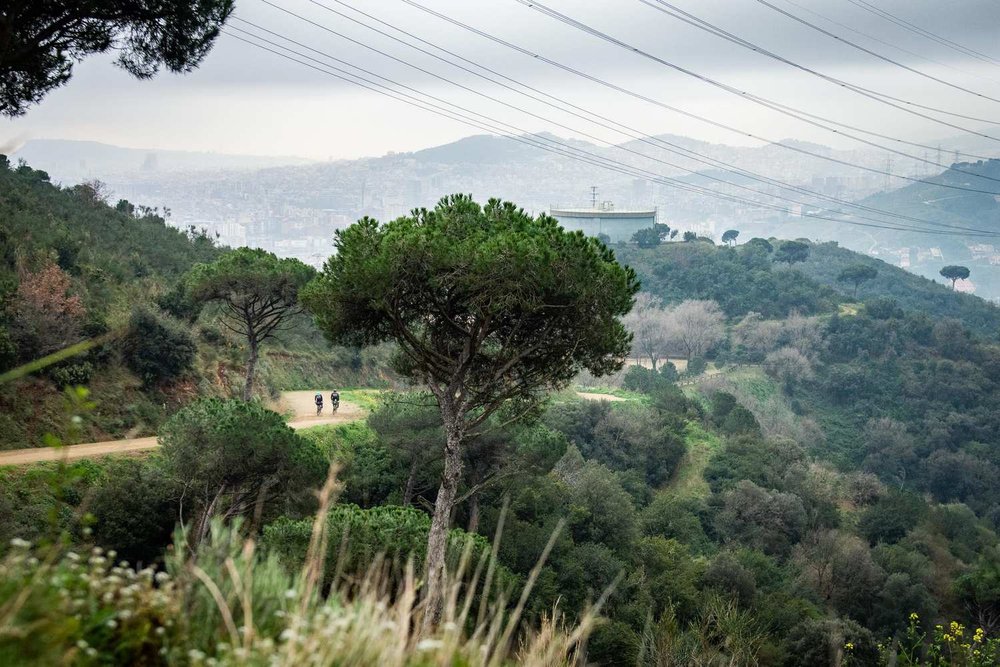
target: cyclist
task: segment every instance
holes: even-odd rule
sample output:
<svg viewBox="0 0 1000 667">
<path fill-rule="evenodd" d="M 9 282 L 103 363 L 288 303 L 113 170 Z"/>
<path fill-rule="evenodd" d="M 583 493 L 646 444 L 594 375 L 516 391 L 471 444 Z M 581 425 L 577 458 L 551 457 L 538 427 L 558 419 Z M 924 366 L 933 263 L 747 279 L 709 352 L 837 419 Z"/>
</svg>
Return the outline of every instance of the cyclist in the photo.
<svg viewBox="0 0 1000 667">
<path fill-rule="evenodd" d="M 316 407 L 316 413 L 318 417 L 321 413 L 323 408 L 323 397 L 321 393 L 316 393 L 314 400 Z"/>
<path fill-rule="evenodd" d="M 335 414 L 339 406 L 340 400 L 339 392 L 335 390 L 330 393 L 330 400 L 331 404 L 332 414 Z"/>
</svg>

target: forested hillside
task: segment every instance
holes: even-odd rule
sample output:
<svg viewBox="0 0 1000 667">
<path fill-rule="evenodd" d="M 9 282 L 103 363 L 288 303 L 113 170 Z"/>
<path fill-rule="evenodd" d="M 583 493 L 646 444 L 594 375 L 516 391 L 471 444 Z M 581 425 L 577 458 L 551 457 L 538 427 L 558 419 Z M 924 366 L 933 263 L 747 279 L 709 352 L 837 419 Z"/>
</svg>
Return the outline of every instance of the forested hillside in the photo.
<svg viewBox="0 0 1000 667">
<path fill-rule="evenodd" d="M 837 281 L 837 277 L 847 267 L 862 265 L 874 268 L 878 272 L 877 276 L 860 284 L 856 298 L 863 300 L 882 297 L 894 299 L 901 308 L 909 311 L 923 312 L 931 316 L 958 319 L 965 327 L 994 342 L 1000 334 L 1000 307 L 975 296 L 953 291 L 950 287 L 873 258 L 840 247 L 835 243 L 813 244 L 808 259 L 798 266 L 800 271 L 820 284 L 837 289 L 847 297 L 853 298 L 849 285 Z"/>
<path fill-rule="evenodd" d="M 623 322 L 633 333 L 631 356 L 657 364 L 657 369 L 634 366 L 608 378 L 578 377 L 604 392 L 586 401 L 573 391 L 518 396 L 507 409 L 484 415 L 465 439 L 445 555 L 457 585 L 449 604 L 465 607 L 470 616 L 446 621 L 428 644 L 415 632 L 419 583 L 407 563 L 424 564 L 451 441 L 436 396 L 425 387 L 381 395 L 363 421 L 294 432 L 259 402 L 208 398 L 200 360 L 169 382 L 144 383 L 116 343 L 71 364 L 89 363 L 92 396 L 104 401 L 103 377 L 125 373 L 144 396 L 173 396 L 182 380 L 199 385 L 159 428 L 162 449 L 142 459 L 114 459 L 0 472 L 0 540 L 10 557 L 9 590 L 30 590 L 34 605 L 21 620 L 26 633 L 57 632 L 101 655 L 136 660 L 153 653 L 175 663 L 188 661 L 191 653 L 229 665 L 248 655 L 263 659 L 298 636 L 318 651 L 347 646 L 379 662 L 390 644 L 362 628 L 391 627 L 409 656 L 436 651 L 436 664 L 473 663 L 492 618 L 521 618 L 504 641 L 522 641 L 538 664 L 564 664 L 570 655 L 598 665 L 918 665 L 929 655 L 945 656 L 940 664 L 991 665 L 1000 657 L 1000 490 L 1000 353 L 990 329 L 994 307 L 829 245 L 757 239 L 738 247 L 719 247 L 705 240 L 607 248 L 491 202 L 490 214 L 515 216 L 513 237 L 536 275 L 549 267 L 518 234 L 533 228 L 620 271 L 622 292 L 636 289 L 630 271 L 613 266 L 615 258 L 634 268 L 643 290 Z M 145 304 L 171 350 L 191 336 L 198 360 L 230 353 L 225 367 L 240 366 L 239 344 L 219 330 L 219 310 L 190 314 L 190 293 L 176 287 L 186 262 L 211 260 L 219 253 L 206 238 L 175 232 L 148 215 L 140 223 L 175 236 L 176 270 L 158 264 L 99 283 L 89 262 L 42 255 L 68 316 L 97 318 L 109 332 L 121 321 L 135 328 L 131 306 Z M 431 264 L 410 256 L 431 246 L 443 261 L 483 248 L 484 283 L 524 279 L 520 270 L 498 276 L 496 248 L 508 237 L 483 233 L 494 221 L 466 198 L 454 197 L 420 225 L 397 220 L 397 234 L 419 234 L 459 209 L 461 223 L 438 232 L 460 238 L 405 249 L 392 261 L 367 264 L 377 245 L 344 254 L 374 272 L 423 271 Z M 93 598 L 82 585 L 67 599 L 93 605 L 95 624 L 78 626 L 70 602 L 35 612 L 60 594 L 19 540 L 44 543 L 56 535 L 75 548 L 113 549 L 116 557 L 154 569 L 109 571 L 101 552 L 92 552 L 87 565 L 109 597 Z M 351 369 L 370 386 L 387 385 L 389 348 L 326 349 L 315 326 L 303 320 L 266 359 L 271 375 L 295 383 L 294 358 Z M 51 187 L 37 171 L 6 171 L 13 193 L 45 192 L 76 212 L 81 193 Z M 23 265 L 32 247 L 24 243 L 10 254 L 11 304 L 25 298 Z M 318 279 L 307 288 L 319 313 L 348 277 L 331 284 Z M 127 224 L 136 217 L 96 203 L 93 225 Z M 254 623 L 258 636 L 236 650 L 229 629 L 237 623 Z M 836 278 L 859 262 L 878 270 L 857 285 Z M 78 581 L 74 555 L 60 555 L 59 581 Z M 382 230 L 370 219 L 352 229 L 366 243 Z M 0 656 L 23 655 L 23 643 L 0 637 Z M 6 322 L 15 345 L 25 340 L 12 306 Z M 52 391 L 60 378 L 53 369 L 29 386 Z M 60 644 L 32 643 L 40 662 L 58 653 Z M 356 302 L 352 324 L 371 316 L 367 297 Z M 383 290 L 385 285 L 364 272 L 356 288 Z M 475 629 L 468 645 L 450 634 L 465 624 Z M 222 603 L 206 594 L 206 577 L 219 587 Z M 143 594 L 123 593 L 129 576 Z M 591 283 L 573 281 L 592 299 Z M 312 620 L 300 628 L 294 609 Z M 448 332 L 465 330 L 442 317 Z M 330 463 L 338 476 L 322 483 Z M 553 608 L 563 621 L 549 626 Z"/>
<path fill-rule="evenodd" d="M 167 224 L 163 212 L 114 198 L 99 182 L 64 188 L 51 183 L 46 173 L 0 159 L 0 370 L 6 370 L 78 343 L 91 343 L 93 347 L 36 375 L 0 388 L 0 449 L 40 446 L 45 433 L 66 435 L 64 387 L 87 385 L 98 405 L 75 436 L 78 441 L 102 440 L 153 433 L 167 415 L 197 396 L 230 395 L 240 379 L 244 354 L 241 343 L 216 321 L 216 310 L 195 304 L 185 292 L 184 277 L 194 266 L 220 258 L 224 250 L 198 229 L 179 230 Z M 372 355 L 344 349 L 331 350 L 307 316 L 299 316 L 274 344 L 263 351 L 260 392 L 265 394 L 279 390 L 312 388 L 315 383 L 349 385 L 384 382 L 383 365 L 367 361 Z"/>
</svg>

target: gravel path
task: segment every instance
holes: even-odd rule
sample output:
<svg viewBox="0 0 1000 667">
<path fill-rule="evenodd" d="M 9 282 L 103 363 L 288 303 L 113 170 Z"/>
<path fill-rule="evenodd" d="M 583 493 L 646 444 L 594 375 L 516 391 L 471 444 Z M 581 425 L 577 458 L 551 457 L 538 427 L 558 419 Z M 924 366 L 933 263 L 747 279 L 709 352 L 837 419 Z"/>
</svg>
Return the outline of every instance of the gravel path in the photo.
<svg viewBox="0 0 1000 667">
<path fill-rule="evenodd" d="M 6 451 L 0 452 L 0 466 L 24 465 L 49 461 L 82 459 L 114 454 L 123 454 L 146 451 L 159 446 L 155 436 L 74 445 L 63 448 L 41 447 Z M 342 401 L 337 413 L 331 417 L 329 403 L 329 391 L 324 393 L 325 402 L 323 414 L 316 416 L 313 401 L 314 392 L 308 391 L 283 392 L 281 401 L 271 407 L 281 412 L 293 414 L 288 425 L 295 429 L 299 429 L 328 424 L 344 423 L 364 418 L 366 412 L 358 405 Z"/>
</svg>

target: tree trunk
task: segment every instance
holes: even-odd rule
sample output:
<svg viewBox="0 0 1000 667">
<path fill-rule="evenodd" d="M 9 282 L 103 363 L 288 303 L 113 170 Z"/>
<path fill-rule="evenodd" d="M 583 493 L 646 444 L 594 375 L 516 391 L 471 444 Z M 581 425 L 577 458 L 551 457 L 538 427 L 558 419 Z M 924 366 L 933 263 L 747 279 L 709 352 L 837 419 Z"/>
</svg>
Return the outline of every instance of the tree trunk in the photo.
<svg viewBox="0 0 1000 667">
<path fill-rule="evenodd" d="M 443 583 L 448 533 L 457 490 L 461 476 L 463 463 L 461 453 L 463 434 L 455 416 L 443 414 L 445 421 L 446 438 L 443 479 L 437 495 L 433 517 L 428 539 L 425 573 L 427 587 L 425 616 L 423 623 L 423 629 L 425 633 L 429 632 L 440 618 L 444 598 Z"/>
<path fill-rule="evenodd" d="M 243 392 L 243 400 L 248 402 L 252 399 L 253 387 L 256 366 L 258 359 L 258 350 L 259 344 L 256 338 L 251 337 L 249 340 L 250 352 L 247 363 L 245 384 Z"/>
<path fill-rule="evenodd" d="M 419 459 L 415 456 L 409 468 L 409 473 L 403 493 L 402 502 L 403 507 L 411 504 L 415 485 L 415 479 L 419 464 Z"/>
<path fill-rule="evenodd" d="M 467 530 L 468 534 L 473 534 L 477 532 L 480 518 L 479 507 L 478 493 L 474 493 L 469 499 L 469 518 Z"/>
</svg>

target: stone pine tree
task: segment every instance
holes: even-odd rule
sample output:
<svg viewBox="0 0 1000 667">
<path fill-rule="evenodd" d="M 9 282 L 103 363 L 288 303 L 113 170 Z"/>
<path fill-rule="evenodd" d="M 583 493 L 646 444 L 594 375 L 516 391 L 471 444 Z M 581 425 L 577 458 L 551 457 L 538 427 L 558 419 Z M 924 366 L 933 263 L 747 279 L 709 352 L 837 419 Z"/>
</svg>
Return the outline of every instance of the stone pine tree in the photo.
<svg viewBox="0 0 1000 667">
<path fill-rule="evenodd" d="M 734 245 L 739 235 L 739 231 L 734 229 L 730 229 L 725 231 L 722 235 L 721 240 L 725 243 L 731 246 Z"/>
<path fill-rule="evenodd" d="M 233 0 L 76 0 L 5 0 L 0 6 L 0 115 L 17 116 L 71 78 L 73 65 L 88 55 L 113 51 L 117 56 L 114 64 L 139 78 L 150 78 L 162 68 L 177 73 L 189 72 L 197 67 L 214 44 L 222 26 L 234 10 Z"/>
<path fill-rule="evenodd" d="M 429 534 L 426 565 L 428 614 L 424 624 L 433 623 L 440 608 L 447 534 L 462 472 L 466 444 L 493 415 L 513 419 L 536 408 L 546 391 L 566 386 L 582 369 L 600 376 L 622 368 L 631 340 L 621 318 L 629 312 L 639 285 L 633 270 L 616 263 L 613 252 L 595 239 L 562 230 L 556 220 L 544 214 L 534 219 L 512 203 L 492 199 L 483 207 L 462 194 L 442 199 L 433 210 L 421 209 L 384 225 L 367 217 L 335 236 L 336 254 L 327 261 L 323 271 L 304 291 L 303 300 L 329 338 L 336 343 L 366 345 L 393 340 L 399 345 L 398 369 L 424 385 L 436 399 L 445 432 L 444 467 Z"/>
<path fill-rule="evenodd" d="M 228 330 L 245 339 L 248 346 L 248 354 L 243 397 L 248 402 L 251 398 L 260 346 L 287 326 L 293 316 L 301 312 L 298 299 L 299 290 L 315 275 L 315 270 L 295 259 L 280 259 L 273 254 L 259 249 L 241 248 L 226 253 L 214 262 L 195 266 L 185 278 L 185 284 L 191 298 L 198 303 L 214 302 L 220 305 L 220 322 Z"/>
<path fill-rule="evenodd" d="M 853 284 L 853 297 L 856 298 L 858 289 L 861 283 L 871 280 L 877 277 L 878 273 L 877 269 L 871 266 L 859 263 L 848 266 L 841 270 L 837 277 L 838 282 Z"/>
<path fill-rule="evenodd" d="M 775 252 L 773 258 L 775 262 L 791 265 L 795 263 L 804 262 L 808 259 L 810 252 L 810 248 L 808 244 L 800 241 L 784 241 Z"/>
<path fill-rule="evenodd" d="M 962 280 L 967 279 L 970 275 L 970 269 L 967 267 L 959 265 L 949 265 L 944 267 L 940 270 L 940 274 L 947 279 L 951 280 L 953 289 L 954 291 L 957 280 L 962 279 Z"/>
</svg>

